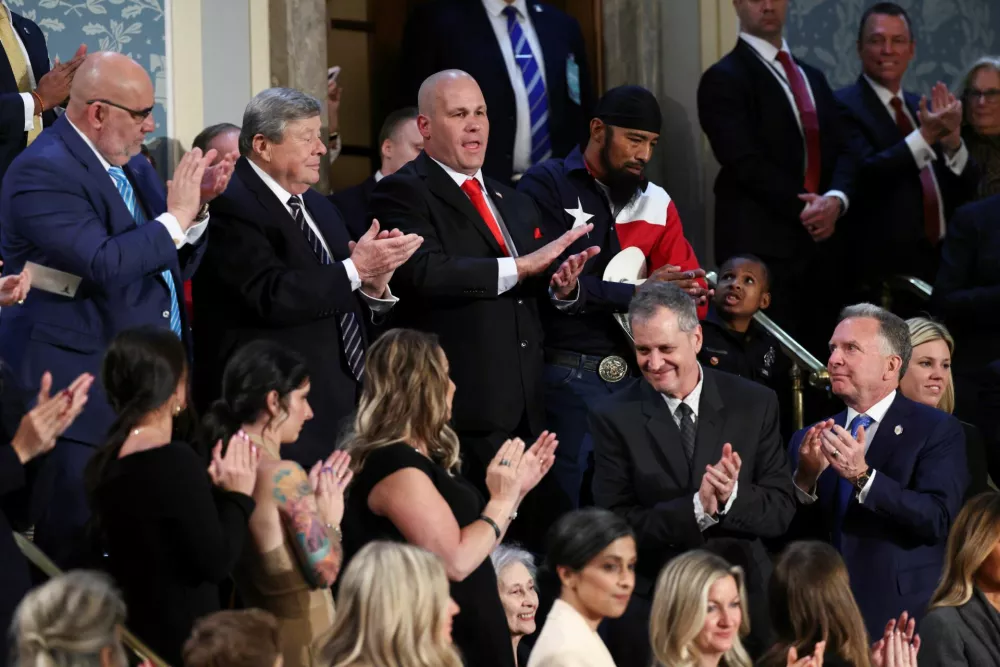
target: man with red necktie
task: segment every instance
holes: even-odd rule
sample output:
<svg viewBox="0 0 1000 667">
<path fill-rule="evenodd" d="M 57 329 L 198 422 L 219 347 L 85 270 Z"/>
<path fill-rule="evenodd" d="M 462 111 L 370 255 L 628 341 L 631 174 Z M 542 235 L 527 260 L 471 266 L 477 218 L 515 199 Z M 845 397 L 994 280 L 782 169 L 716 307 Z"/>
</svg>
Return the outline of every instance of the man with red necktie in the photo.
<svg viewBox="0 0 1000 667">
<path fill-rule="evenodd" d="M 771 317 L 815 351 L 825 348 L 825 335 L 832 325 L 840 300 L 840 276 L 832 270 L 840 244 L 837 221 L 849 208 L 855 167 L 842 136 L 836 100 L 822 72 L 794 58 L 782 36 L 788 0 L 733 0 L 742 28 L 736 48 L 704 73 L 698 88 L 699 120 L 721 167 L 715 185 L 715 260 L 720 263 L 733 255 L 750 253 L 763 259 L 773 272 Z"/>
</svg>

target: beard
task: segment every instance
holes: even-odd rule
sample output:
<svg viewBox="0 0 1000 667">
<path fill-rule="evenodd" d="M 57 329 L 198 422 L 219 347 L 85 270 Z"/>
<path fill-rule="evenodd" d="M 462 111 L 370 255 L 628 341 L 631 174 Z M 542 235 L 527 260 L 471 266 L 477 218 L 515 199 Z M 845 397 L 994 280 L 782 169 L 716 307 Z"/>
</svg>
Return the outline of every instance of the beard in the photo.
<svg viewBox="0 0 1000 667">
<path fill-rule="evenodd" d="M 628 167 L 645 167 L 641 162 L 627 162 L 621 167 L 612 166 L 610 152 L 611 140 L 605 142 L 600 154 L 601 169 L 605 175 L 604 184 L 608 187 L 611 200 L 616 206 L 623 206 L 633 199 L 638 191 L 645 181 L 644 173 L 634 174 L 627 170 Z"/>
</svg>

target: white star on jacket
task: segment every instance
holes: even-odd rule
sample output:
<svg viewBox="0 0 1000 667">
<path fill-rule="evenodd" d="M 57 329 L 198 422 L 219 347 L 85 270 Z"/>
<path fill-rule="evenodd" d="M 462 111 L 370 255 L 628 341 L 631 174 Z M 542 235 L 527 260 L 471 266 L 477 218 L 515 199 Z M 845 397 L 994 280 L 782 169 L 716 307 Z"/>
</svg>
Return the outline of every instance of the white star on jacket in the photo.
<svg viewBox="0 0 1000 667">
<path fill-rule="evenodd" d="M 574 209 L 564 209 L 567 214 L 573 217 L 573 222 L 572 229 L 586 225 L 590 219 L 594 217 L 594 215 L 585 212 L 582 208 L 582 204 L 580 199 L 578 196 L 577 207 Z"/>
</svg>

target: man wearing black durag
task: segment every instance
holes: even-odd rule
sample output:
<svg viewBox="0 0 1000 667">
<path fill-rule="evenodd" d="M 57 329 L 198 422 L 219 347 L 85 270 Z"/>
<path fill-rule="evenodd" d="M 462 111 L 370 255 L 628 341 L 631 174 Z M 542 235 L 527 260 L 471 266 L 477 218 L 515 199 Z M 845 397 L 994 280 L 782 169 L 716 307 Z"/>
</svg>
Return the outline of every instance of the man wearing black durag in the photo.
<svg viewBox="0 0 1000 667">
<path fill-rule="evenodd" d="M 661 130 L 661 112 L 654 94 L 640 86 L 621 86 L 608 91 L 599 102 L 590 123 L 590 136 L 585 148 L 577 147 L 564 159 L 551 159 L 530 169 L 518 183 L 518 190 L 534 198 L 542 214 L 542 225 L 535 233 L 536 238 L 554 239 L 569 229 L 592 222 L 595 230 L 567 252 L 578 252 L 591 245 L 600 245 L 601 252 L 587 262 L 579 281 L 587 296 L 581 313 L 569 313 L 549 305 L 540 311 L 545 332 L 545 386 L 546 428 L 558 434 L 560 443 L 552 473 L 575 508 L 590 496 L 587 471 L 592 468 L 593 443 L 586 423 L 591 405 L 633 383 L 638 374 L 629 338 L 612 316 L 627 311 L 635 287 L 602 280 L 608 262 L 625 248 L 638 247 L 646 258 L 647 270 L 655 279 L 675 282 L 695 298 L 704 317 L 707 293 L 698 260 L 685 237 L 675 204 L 664 189 L 645 180 L 644 169 L 651 158 Z"/>
</svg>

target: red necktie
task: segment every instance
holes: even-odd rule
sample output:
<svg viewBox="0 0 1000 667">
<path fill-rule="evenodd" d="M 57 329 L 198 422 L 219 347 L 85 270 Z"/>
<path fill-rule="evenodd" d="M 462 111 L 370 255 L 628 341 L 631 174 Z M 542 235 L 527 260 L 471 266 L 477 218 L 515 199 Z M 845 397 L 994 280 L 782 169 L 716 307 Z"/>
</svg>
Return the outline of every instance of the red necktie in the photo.
<svg viewBox="0 0 1000 667">
<path fill-rule="evenodd" d="M 805 139 L 806 159 L 806 167 L 804 187 L 807 192 L 817 193 L 820 184 L 821 172 L 821 161 L 819 123 L 816 109 L 799 68 L 795 65 L 788 53 L 784 51 L 778 51 L 777 58 L 785 72 L 797 108 Z"/>
<path fill-rule="evenodd" d="M 506 256 L 510 255 L 500 228 L 487 203 L 478 180 L 471 178 L 465 181 L 460 187 L 468 196 L 488 228 L 499 245 L 503 254 Z"/>
<path fill-rule="evenodd" d="M 939 199 L 930 165 L 926 165 L 920 172 L 920 177 L 923 199 L 925 235 L 932 245 L 937 245 L 941 237 L 941 232 Z M 895 112 L 895 122 L 905 138 L 915 129 L 907 114 L 903 110 L 902 101 L 897 97 L 893 97 L 890 103 Z"/>
</svg>

